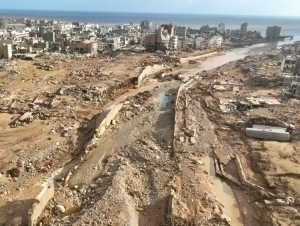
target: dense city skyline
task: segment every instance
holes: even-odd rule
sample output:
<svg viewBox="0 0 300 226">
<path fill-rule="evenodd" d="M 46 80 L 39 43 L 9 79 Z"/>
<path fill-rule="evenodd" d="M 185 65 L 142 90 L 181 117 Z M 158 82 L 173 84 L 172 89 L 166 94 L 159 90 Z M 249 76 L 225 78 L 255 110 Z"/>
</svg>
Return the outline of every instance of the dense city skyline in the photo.
<svg viewBox="0 0 300 226">
<path fill-rule="evenodd" d="M 261 1 L 255 0 L 188 0 L 184 1 L 176 0 L 166 0 L 162 1 L 156 0 L 151 1 L 131 0 L 126 1 L 126 3 L 122 0 L 98 1 L 100 0 L 87 0 L 83 1 L 79 0 L 66 0 L 62 1 L 58 0 L 45 1 L 35 0 L 24 1 L 16 0 L 3 0 L 1 6 L 2 9 L 14 9 L 37 10 L 59 10 L 82 11 L 97 11 L 120 12 L 137 12 L 170 13 L 204 14 L 241 15 L 254 15 L 277 16 L 299 16 L 298 10 L 300 7 L 300 1 L 296 0 L 288 0 L 284 1 L 280 0 L 264 0 L 262 4 Z"/>
</svg>

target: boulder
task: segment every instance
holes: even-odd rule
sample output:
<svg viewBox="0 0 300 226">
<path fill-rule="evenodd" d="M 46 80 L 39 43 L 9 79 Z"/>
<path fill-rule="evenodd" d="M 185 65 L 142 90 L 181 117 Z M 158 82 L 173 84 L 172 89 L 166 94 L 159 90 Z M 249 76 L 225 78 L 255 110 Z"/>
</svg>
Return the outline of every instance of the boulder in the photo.
<svg viewBox="0 0 300 226">
<path fill-rule="evenodd" d="M 229 226 L 231 224 L 231 220 L 229 216 L 228 218 L 228 216 L 224 214 L 219 214 L 218 212 L 217 217 L 217 218 L 219 221 L 227 223 Z"/>
<path fill-rule="evenodd" d="M 66 211 L 64 206 L 60 205 L 57 205 L 56 208 L 59 212 L 64 213 Z"/>
<path fill-rule="evenodd" d="M 191 137 L 190 140 L 191 144 L 195 144 L 196 142 L 196 141 L 195 137 Z"/>
<path fill-rule="evenodd" d="M 21 226 L 22 224 L 22 217 L 17 217 L 13 218 L 12 222 L 11 222 L 10 226 Z"/>
</svg>

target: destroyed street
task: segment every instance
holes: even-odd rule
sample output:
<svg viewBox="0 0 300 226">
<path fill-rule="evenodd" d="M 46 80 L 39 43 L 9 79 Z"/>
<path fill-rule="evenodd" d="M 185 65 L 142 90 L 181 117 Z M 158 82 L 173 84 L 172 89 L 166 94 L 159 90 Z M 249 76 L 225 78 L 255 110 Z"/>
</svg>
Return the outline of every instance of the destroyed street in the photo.
<svg viewBox="0 0 300 226">
<path fill-rule="evenodd" d="M 300 225 L 300 185 L 299 174 L 300 151 L 299 124 L 300 120 L 299 77 L 286 71 L 287 54 L 274 44 L 259 44 L 237 49 L 219 50 L 215 52 L 201 51 L 197 54 L 169 55 L 160 52 L 152 53 L 117 52 L 95 56 L 71 54 L 41 54 L 32 61 L 14 59 L 1 61 L 0 83 L 0 129 L 1 133 L 0 166 L 0 225 L 145 225 L 149 226 L 164 225 L 244 225 L 249 226 Z"/>
</svg>

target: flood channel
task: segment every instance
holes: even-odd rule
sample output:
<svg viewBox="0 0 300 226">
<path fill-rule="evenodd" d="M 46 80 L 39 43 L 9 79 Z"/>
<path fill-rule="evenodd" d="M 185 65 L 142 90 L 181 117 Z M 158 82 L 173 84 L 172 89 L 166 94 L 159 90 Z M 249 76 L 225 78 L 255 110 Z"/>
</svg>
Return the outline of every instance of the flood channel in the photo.
<svg viewBox="0 0 300 226">
<path fill-rule="evenodd" d="M 222 55 L 215 56 L 207 59 L 196 69 L 181 70 L 182 75 L 187 78 L 194 76 L 197 72 L 201 72 L 204 70 L 208 71 L 227 63 L 241 59 L 252 53 L 257 53 L 269 50 L 274 49 L 283 44 L 289 44 L 293 42 L 293 40 L 288 40 L 283 42 L 269 43 L 258 44 L 247 47 L 235 49 L 227 52 Z M 220 201 L 224 206 L 224 213 L 231 218 L 232 222 L 231 225 L 238 226 L 243 225 L 241 215 L 238 207 L 237 202 L 231 189 L 225 182 L 216 177 L 215 173 L 214 162 L 212 158 L 208 157 L 203 159 L 205 171 L 209 172 L 209 176 L 214 185 L 216 194 Z M 87 158 L 85 163 L 81 165 L 75 174 L 82 174 L 86 176 L 84 172 L 91 170 L 90 174 L 94 175 L 97 169 L 93 170 L 92 165 L 98 165 L 107 153 L 107 152 L 112 153 L 122 146 L 124 146 L 130 142 L 134 141 L 139 136 L 130 136 L 132 128 L 138 128 L 138 124 L 134 125 L 130 125 L 133 123 L 128 123 L 128 127 L 123 128 L 123 133 L 114 136 L 102 142 L 102 144 Z M 165 92 L 160 92 L 157 99 L 157 100 L 161 109 L 167 106 L 168 99 Z M 116 145 L 116 140 L 123 141 Z M 139 134 L 140 135 L 145 131 L 141 130 Z M 75 179 L 73 183 L 76 184 L 77 180 Z M 85 179 L 87 183 L 91 181 L 86 179 Z"/>
<path fill-rule="evenodd" d="M 247 47 L 240 48 L 227 52 L 222 55 L 215 56 L 208 59 L 202 62 L 202 63 L 198 68 L 194 69 L 183 70 L 182 73 L 187 80 L 198 72 L 207 71 L 214 69 L 230 62 L 242 59 L 248 55 L 253 54 L 257 54 L 274 49 L 276 49 L 282 45 L 287 44 L 292 44 L 293 41 L 300 40 L 300 36 L 293 39 L 295 40 L 287 40 L 278 42 L 257 44 Z M 214 162 L 213 158 L 207 156 L 202 159 L 204 169 L 208 172 L 209 177 L 213 185 L 217 199 L 224 207 L 224 214 L 231 218 L 231 225 L 238 226 L 244 225 L 237 201 L 230 186 L 225 182 L 216 176 Z"/>
</svg>

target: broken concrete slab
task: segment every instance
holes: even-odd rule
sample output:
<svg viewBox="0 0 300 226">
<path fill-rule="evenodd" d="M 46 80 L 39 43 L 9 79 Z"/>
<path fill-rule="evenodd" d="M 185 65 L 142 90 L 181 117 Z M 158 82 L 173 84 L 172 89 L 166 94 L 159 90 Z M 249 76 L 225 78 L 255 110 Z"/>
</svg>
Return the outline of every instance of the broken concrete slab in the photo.
<svg viewBox="0 0 300 226">
<path fill-rule="evenodd" d="M 285 142 L 290 140 L 290 134 L 291 133 L 287 132 L 286 128 L 280 127 L 267 126 L 259 125 L 253 125 L 253 127 L 251 128 L 246 128 L 246 135 L 249 137 L 267 140 L 281 141 Z"/>
<path fill-rule="evenodd" d="M 252 106 L 269 107 L 280 106 L 281 104 L 278 100 L 272 97 L 258 97 L 260 98 L 252 97 L 248 97 L 250 98 L 246 98 L 248 102 L 249 101 L 252 105 Z"/>
</svg>

